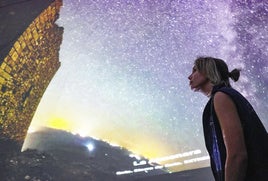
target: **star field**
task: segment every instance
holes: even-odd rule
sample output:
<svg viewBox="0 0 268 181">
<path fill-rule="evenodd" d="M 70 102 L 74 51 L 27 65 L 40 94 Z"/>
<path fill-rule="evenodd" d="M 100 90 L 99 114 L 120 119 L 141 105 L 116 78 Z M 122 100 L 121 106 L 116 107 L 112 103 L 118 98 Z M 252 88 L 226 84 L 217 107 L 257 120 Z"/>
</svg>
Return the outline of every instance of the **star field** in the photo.
<svg viewBox="0 0 268 181">
<path fill-rule="evenodd" d="M 239 90 L 250 100 L 263 121 L 264 125 L 268 128 L 267 115 L 268 59 L 267 2 L 263 1 L 234 1 L 208 0 L 204 1 L 176 0 L 161 0 L 157 1 L 141 0 L 137 1 L 125 0 L 83 0 L 77 1 L 65 0 L 57 23 L 64 28 L 63 42 L 61 46 L 60 57 L 62 65 L 47 90 L 35 115 L 32 126 L 50 126 L 51 121 L 61 120 L 65 122 L 63 129 L 95 137 L 115 143 L 148 157 L 156 157 L 197 149 L 205 153 L 201 120 L 202 112 L 207 98 L 201 94 L 192 92 L 189 87 L 187 78 L 191 71 L 194 60 L 197 56 L 207 55 L 222 58 L 229 64 L 230 71 L 234 68 L 242 68 L 240 81 L 232 85 Z"/>
</svg>

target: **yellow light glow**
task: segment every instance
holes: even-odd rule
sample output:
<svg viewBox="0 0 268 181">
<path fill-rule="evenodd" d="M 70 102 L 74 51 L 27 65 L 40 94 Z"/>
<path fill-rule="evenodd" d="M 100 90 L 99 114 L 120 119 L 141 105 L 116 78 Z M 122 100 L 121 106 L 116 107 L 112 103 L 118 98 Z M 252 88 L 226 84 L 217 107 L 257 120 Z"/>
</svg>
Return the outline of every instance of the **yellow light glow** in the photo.
<svg viewBox="0 0 268 181">
<path fill-rule="evenodd" d="M 70 122 L 62 118 L 52 118 L 54 119 L 50 119 L 48 123 L 48 127 L 54 128 L 56 129 L 60 129 L 70 131 L 72 127 Z"/>
<path fill-rule="evenodd" d="M 133 135 L 129 134 L 136 131 L 123 129 L 122 127 L 121 130 L 118 126 L 118 128 L 113 130 L 109 130 L 109 128 L 96 129 L 92 129 L 90 135 L 88 136 L 93 136 L 110 143 L 110 144 L 119 146 L 127 149 L 132 152 L 136 154 L 144 157 L 148 159 L 159 157 L 165 155 L 165 154 L 170 152 L 167 147 L 163 146 L 162 142 L 158 141 L 158 139 L 152 139 L 151 135 L 146 135 L 137 133 Z M 151 149 L 153 148 L 159 148 L 157 149 Z M 124 139 L 127 138 L 129 139 Z"/>
</svg>

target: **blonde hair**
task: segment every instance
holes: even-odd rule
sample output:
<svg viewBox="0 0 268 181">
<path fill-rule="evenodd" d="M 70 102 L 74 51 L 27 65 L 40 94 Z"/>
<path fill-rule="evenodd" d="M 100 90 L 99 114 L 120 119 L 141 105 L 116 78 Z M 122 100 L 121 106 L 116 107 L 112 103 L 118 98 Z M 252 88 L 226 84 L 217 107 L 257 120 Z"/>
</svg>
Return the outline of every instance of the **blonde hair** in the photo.
<svg viewBox="0 0 268 181">
<path fill-rule="evenodd" d="M 209 57 L 198 57 L 195 61 L 195 63 L 194 64 L 198 71 L 199 71 L 203 74 L 209 79 L 211 83 L 215 85 L 224 84 L 228 87 L 231 87 L 229 80 L 229 76 L 235 82 L 239 79 L 240 75 L 240 71 L 239 69 L 235 69 L 230 72 L 229 72 L 227 64 L 222 60 L 217 58 Z"/>
</svg>

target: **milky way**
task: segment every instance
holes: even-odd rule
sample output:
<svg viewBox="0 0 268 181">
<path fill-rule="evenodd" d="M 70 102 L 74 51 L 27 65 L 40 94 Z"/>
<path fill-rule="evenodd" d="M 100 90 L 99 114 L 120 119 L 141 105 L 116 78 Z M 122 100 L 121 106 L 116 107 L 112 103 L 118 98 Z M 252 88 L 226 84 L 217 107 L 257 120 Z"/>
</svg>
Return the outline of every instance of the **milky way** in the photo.
<svg viewBox="0 0 268 181">
<path fill-rule="evenodd" d="M 201 120 L 202 111 L 208 98 L 199 93 L 191 92 L 187 78 L 191 71 L 194 59 L 198 56 L 206 55 L 222 58 L 230 65 L 230 69 L 237 68 L 242 68 L 242 75 L 239 81 L 232 85 L 246 96 L 254 106 L 267 128 L 268 128 L 267 112 L 268 108 L 267 99 L 268 77 L 268 28 L 267 1 L 256 1 L 196 0 L 161 0 L 157 1 L 141 0 L 83 0 L 77 1 L 65 0 L 57 23 L 64 28 L 64 37 L 60 52 L 60 59 L 62 65 L 47 90 L 36 113 L 32 125 L 37 126 L 42 125 L 49 126 L 52 119 L 60 119 L 66 122 L 62 128 L 113 142 L 139 153 L 149 157 L 162 156 L 195 149 L 199 149 L 205 152 Z"/>
</svg>

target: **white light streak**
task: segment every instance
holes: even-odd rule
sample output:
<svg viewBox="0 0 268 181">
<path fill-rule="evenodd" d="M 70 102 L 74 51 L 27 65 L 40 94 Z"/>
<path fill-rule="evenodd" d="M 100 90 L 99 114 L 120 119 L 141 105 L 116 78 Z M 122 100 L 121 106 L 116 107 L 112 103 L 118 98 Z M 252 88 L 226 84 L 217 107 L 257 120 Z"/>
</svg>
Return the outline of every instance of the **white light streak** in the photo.
<svg viewBox="0 0 268 181">
<path fill-rule="evenodd" d="M 141 160 L 141 157 L 139 155 L 133 154 L 129 154 L 130 159 L 131 158 L 134 158 L 138 160 Z"/>
<path fill-rule="evenodd" d="M 134 171 L 128 170 L 124 171 L 118 171 L 117 170 L 116 175 L 122 175 L 134 173 L 132 172 Z"/>
<path fill-rule="evenodd" d="M 154 167 L 148 167 L 144 168 L 140 168 L 134 169 L 134 172 L 147 172 L 151 170 L 154 170 Z"/>
<path fill-rule="evenodd" d="M 156 169 L 163 169 L 165 167 L 163 165 L 159 165 L 154 167 Z"/>
<path fill-rule="evenodd" d="M 133 164 L 135 166 L 146 165 L 147 163 L 147 161 L 145 160 L 144 160 L 137 162 L 138 161 L 134 161 Z"/>
<path fill-rule="evenodd" d="M 109 143 L 111 146 L 116 147 L 121 147 L 119 144 L 115 143 Z"/>
<path fill-rule="evenodd" d="M 132 172 L 131 170 L 121 171 L 116 172 L 117 175 L 129 174 L 134 173 L 140 172 L 144 172 L 148 173 L 148 171 L 150 171 L 167 168 L 186 165 L 207 160 L 209 160 L 211 158 L 207 155 L 205 156 L 188 159 L 185 160 L 180 162 L 181 161 L 167 163 L 163 165 L 159 165 L 141 168 L 135 168 Z M 187 157 L 196 155 L 201 154 L 201 150 L 198 149 L 196 150 L 186 152 L 159 158 L 153 159 L 148 162 L 145 160 L 141 160 L 141 157 L 137 155 L 133 154 L 130 154 L 129 157 L 138 159 L 140 161 L 134 161 L 133 163 L 134 167 L 153 163 L 157 163 L 154 161 L 168 161 L 173 160 L 179 158 Z"/>
<path fill-rule="evenodd" d="M 208 156 L 205 156 L 201 157 L 191 159 L 185 160 L 184 159 L 184 164 L 186 164 L 198 162 L 210 159 L 210 157 Z"/>
<path fill-rule="evenodd" d="M 191 156 L 199 154 L 201 154 L 201 150 L 197 149 L 199 150 L 195 150 L 182 153 L 172 155 L 164 157 L 163 157 L 152 159 L 148 162 L 150 163 L 160 163 L 164 161 L 172 160 L 185 157 Z"/>
<path fill-rule="evenodd" d="M 164 165 L 166 168 L 171 167 L 182 165 L 184 164 L 181 162 L 176 162 L 167 164 Z"/>
</svg>

